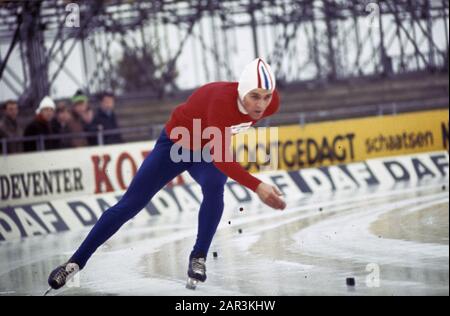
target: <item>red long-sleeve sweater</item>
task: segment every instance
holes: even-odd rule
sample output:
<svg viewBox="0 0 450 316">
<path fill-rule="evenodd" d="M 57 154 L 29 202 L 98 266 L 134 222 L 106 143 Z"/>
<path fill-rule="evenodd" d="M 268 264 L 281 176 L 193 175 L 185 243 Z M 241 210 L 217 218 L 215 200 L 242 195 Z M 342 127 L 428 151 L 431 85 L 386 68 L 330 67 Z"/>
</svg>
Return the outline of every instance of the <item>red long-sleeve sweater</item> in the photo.
<svg viewBox="0 0 450 316">
<path fill-rule="evenodd" d="M 195 148 L 195 143 L 192 137 L 199 137 L 201 140 L 201 135 L 194 135 L 193 123 L 194 119 L 201 119 L 201 133 L 208 127 L 216 127 L 220 129 L 224 138 L 226 128 L 230 128 L 237 133 L 242 126 L 244 131 L 247 127 L 254 125 L 257 121 L 252 119 L 249 115 L 243 114 L 238 107 L 238 82 L 217 82 L 208 84 L 198 89 L 190 96 L 186 102 L 175 109 L 166 125 L 166 131 L 169 137 L 175 142 L 181 139 L 176 137 L 171 137 L 172 130 L 176 127 L 184 127 L 189 130 L 191 137 L 189 148 L 195 150 L 200 148 Z M 229 177 L 253 191 L 255 191 L 261 181 L 252 175 L 247 171 L 236 161 L 229 162 L 223 161 L 212 161 L 219 170 Z M 270 104 L 264 113 L 262 118 L 272 115 L 278 111 L 279 107 L 279 96 L 276 90 L 275 90 Z M 223 144 L 222 153 L 232 150 L 225 144 L 231 144 L 231 139 L 223 139 L 222 144 Z M 204 138 L 201 142 L 202 149 L 210 140 Z"/>
</svg>

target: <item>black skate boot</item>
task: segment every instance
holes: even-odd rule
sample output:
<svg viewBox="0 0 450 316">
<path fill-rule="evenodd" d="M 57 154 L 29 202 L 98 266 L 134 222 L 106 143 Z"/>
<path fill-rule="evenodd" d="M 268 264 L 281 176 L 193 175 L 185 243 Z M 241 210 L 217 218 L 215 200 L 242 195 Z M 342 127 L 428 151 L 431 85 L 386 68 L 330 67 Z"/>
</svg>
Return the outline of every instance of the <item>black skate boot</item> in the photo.
<svg viewBox="0 0 450 316">
<path fill-rule="evenodd" d="M 198 282 L 205 282 L 206 278 L 207 278 L 206 273 L 206 264 L 205 266 L 206 259 L 205 257 L 201 257 L 197 258 L 194 257 L 190 259 L 188 271 L 188 280 L 186 286 L 187 289 L 190 289 L 195 290 Z"/>
<path fill-rule="evenodd" d="M 75 274 L 79 272 L 79 268 L 78 264 L 70 262 L 67 262 L 67 263 L 58 267 L 54 270 L 51 273 L 48 279 L 48 283 L 53 290 L 57 290 L 63 287 Z"/>
</svg>

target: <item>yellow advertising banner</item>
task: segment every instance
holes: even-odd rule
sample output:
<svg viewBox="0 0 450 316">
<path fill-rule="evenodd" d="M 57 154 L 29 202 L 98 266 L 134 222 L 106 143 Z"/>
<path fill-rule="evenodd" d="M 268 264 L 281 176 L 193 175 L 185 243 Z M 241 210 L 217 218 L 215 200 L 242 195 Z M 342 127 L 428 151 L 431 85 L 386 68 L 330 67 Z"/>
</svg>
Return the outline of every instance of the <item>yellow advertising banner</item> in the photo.
<svg viewBox="0 0 450 316">
<path fill-rule="evenodd" d="M 368 159 L 442 150 L 448 150 L 449 128 L 449 109 L 384 116 L 306 124 L 302 126 L 296 125 L 273 128 L 253 130 L 234 136 L 233 144 L 236 157 L 246 169 L 252 172 L 277 169 L 286 170 L 296 170 L 307 167 L 316 167 L 363 161 Z"/>
</svg>

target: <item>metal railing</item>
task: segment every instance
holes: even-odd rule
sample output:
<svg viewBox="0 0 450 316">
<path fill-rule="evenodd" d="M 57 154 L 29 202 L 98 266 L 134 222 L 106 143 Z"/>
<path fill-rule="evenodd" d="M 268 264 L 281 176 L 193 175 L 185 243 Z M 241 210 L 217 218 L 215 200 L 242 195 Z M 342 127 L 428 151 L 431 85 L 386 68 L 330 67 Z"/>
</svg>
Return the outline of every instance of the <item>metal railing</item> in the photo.
<svg viewBox="0 0 450 316">
<path fill-rule="evenodd" d="M 80 139 L 92 140 L 95 139 L 96 143 L 89 146 L 101 146 L 105 145 L 105 139 L 109 136 L 137 134 L 140 134 L 141 139 L 153 140 L 157 138 L 164 125 L 160 124 L 151 126 L 131 127 L 108 130 L 98 129 L 98 131 L 74 133 L 70 133 L 47 135 L 28 136 L 20 137 L 2 138 L 0 141 L 3 156 L 8 155 L 8 144 L 15 144 L 19 143 L 23 145 L 27 143 L 34 142 L 37 151 L 47 151 L 46 144 L 53 141 Z M 67 148 L 51 148 L 54 149 L 68 149 L 73 147 Z"/>
<path fill-rule="evenodd" d="M 325 121 L 374 116 L 395 115 L 401 113 L 448 108 L 449 104 L 448 99 L 443 99 L 438 102 L 427 103 L 422 101 L 403 103 L 394 103 L 363 106 L 352 108 L 341 108 L 326 110 L 304 112 L 286 113 L 279 114 L 262 120 L 256 125 L 260 127 L 276 126 L 294 124 L 304 125 L 310 123 Z M 13 143 L 18 143 L 35 142 L 38 151 L 46 151 L 46 141 L 75 139 L 79 138 L 96 139 L 96 146 L 101 146 L 105 144 L 105 137 L 112 135 L 120 135 L 125 138 L 129 139 L 133 138 L 129 135 L 140 135 L 138 137 L 134 136 L 133 141 L 152 140 L 156 140 L 165 124 L 155 124 L 151 126 L 142 126 L 122 128 L 111 130 L 106 130 L 100 129 L 95 132 L 86 132 L 69 134 L 47 135 L 31 136 L 27 137 L 5 138 L 0 139 L 0 144 L 2 148 L 2 153 L 4 156 L 8 155 L 8 144 Z"/>
</svg>

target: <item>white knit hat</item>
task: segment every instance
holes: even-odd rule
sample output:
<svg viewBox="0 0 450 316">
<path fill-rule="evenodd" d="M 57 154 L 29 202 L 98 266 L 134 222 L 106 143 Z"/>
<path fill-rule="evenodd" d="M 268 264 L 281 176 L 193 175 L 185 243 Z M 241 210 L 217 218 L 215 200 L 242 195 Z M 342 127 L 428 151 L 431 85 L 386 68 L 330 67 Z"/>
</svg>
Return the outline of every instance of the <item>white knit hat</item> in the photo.
<svg viewBox="0 0 450 316">
<path fill-rule="evenodd" d="M 243 71 L 239 80 L 238 90 L 240 98 L 243 99 L 251 91 L 258 88 L 274 91 L 276 86 L 275 77 L 269 65 L 261 58 L 257 58 L 246 66 Z"/>
<path fill-rule="evenodd" d="M 40 103 L 38 108 L 37 109 L 35 113 L 38 114 L 45 108 L 51 108 L 55 110 L 56 107 L 54 102 L 49 96 L 45 96 Z"/>
</svg>

